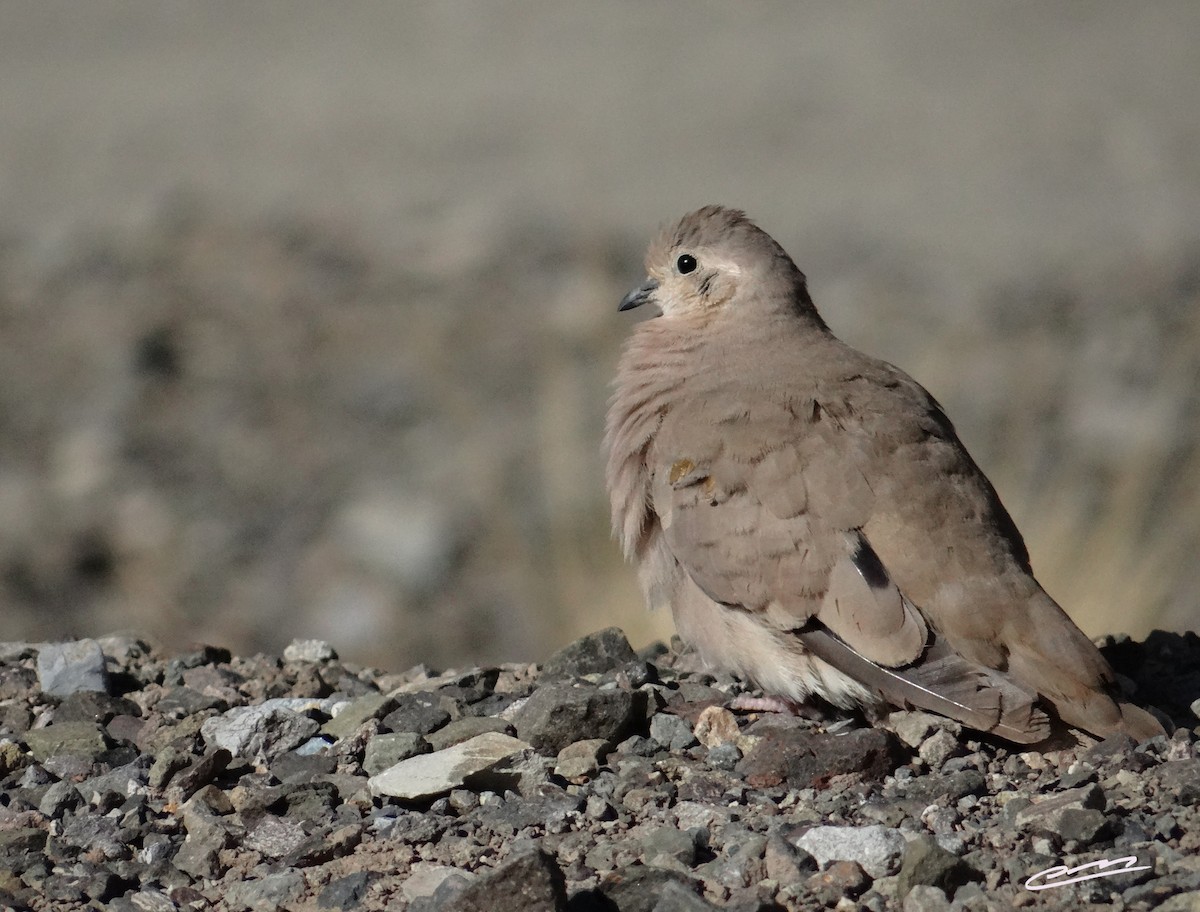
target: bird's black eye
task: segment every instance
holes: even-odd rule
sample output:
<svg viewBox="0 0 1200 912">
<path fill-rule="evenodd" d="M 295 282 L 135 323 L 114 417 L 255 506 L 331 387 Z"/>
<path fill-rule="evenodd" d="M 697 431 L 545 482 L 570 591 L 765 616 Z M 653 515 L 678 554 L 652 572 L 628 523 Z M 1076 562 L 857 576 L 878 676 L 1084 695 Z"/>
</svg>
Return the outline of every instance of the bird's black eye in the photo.
<svg viewBox="0 0 1200 912">
<path fill-rule="evenodd" d="M 680 274 L 688 274 L 694 271 L 697 267 L 697 261 L 691 254 L 682 254 L 677 261 L 677 269 Z"/>
</svg>

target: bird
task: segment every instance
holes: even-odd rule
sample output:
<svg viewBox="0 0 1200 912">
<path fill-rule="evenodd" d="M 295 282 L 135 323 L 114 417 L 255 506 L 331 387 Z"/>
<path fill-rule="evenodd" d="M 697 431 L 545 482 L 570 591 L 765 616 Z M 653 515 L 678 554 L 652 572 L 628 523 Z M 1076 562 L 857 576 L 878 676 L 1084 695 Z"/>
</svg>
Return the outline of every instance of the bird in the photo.
<svg viewBox="0 0 1200 912">
<path fill-rule="evenodd" d="M 806 277 L 780 245 L 741 211 L 711 204 L 692 212 L 661 232 L 647 249 L 645 281 L 621 300 L 620 312 L 646 306 L 656 314 L 633 327 L 621 355 L 605 425 L 606 475 L 613 531 L 651 609 L 669 609 L 680 638 L 709 666 L 738 674 L 785 701 L 801 705 L 814 695 L 841 709 L 862 711 L 875 720 L 895 708 L 924 710 L 1017 744 L 1037 744 L 1065 726 L 1102 738 L 1122 731 L 1139 742 L 1165 732 L 1155 716 L 1124 698 L 1106 658 L 1035 579 L 1024 540 L 991 483 L 968 453 L 938 400 L 904 372 L 835 338 L 810 298 Z"/>
</svg>

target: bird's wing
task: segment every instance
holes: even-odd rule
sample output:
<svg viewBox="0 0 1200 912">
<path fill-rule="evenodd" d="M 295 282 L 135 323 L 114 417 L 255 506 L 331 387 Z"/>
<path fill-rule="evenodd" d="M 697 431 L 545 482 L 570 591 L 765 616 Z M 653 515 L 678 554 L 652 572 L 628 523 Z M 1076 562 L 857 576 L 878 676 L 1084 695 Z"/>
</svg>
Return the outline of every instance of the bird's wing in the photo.
<svg viewBox="0 0 1200 912">
<path fill-rule="evenodd" d="M 797 403 L 764 401 L 731 417 L 700 414 L 665 422 L 655 443 L 652 499 L 669 548 L 696 583 L 715 601 L 759 614 L 765 622 L 781 630 L 797 630 L 814 618 L 870 661 L 896 667 L 916 660 L 928 642 L 928 628 L 920 613 L 903 595 L 860 530 L 872 513 L 874 497 L 869 480 L 846 449 L 868 443 L 861 433 L 847 435 L 840 408 L 812 399 Z"/>
<path fill-rule="evenodd" d="M 1040 741 L 1048 732 L 1048 718 L 1033 706 L 1038 696 L 995 671 L 963 658 L 947 645 L 898 584 L 863 530 L 877 510 L 880 463 L 900 440 L 879 440 L 872 425 L 871 402 L 848 396 L 762 403 L 734 414 L 698 414 L 665 423 L 656 442 L 652 497 L 665 539 L 676 560 L 710 598 L 733 609 L 753 612 L 774 629 L 793 632 L 817 657 L 871 687 L 892 703 L 929 709 L 1020 742 Z M 899 430 L 914 441 L 944 433 L 939 413 L 926 416 Z"/>
</svg>

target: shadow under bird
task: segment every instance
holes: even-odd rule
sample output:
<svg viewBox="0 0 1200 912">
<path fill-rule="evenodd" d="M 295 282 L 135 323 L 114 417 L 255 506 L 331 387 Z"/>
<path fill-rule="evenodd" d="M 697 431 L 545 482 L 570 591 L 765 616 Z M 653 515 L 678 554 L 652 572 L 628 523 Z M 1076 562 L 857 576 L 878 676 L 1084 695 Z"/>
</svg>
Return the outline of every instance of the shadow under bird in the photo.
<svg viewBox="0 0 1200 912">
<path fill-rule="evenodd" d="M 636 326 L 624 350 L 607 419 L 607 479 L 615 534 L 637 570 L 649 606 L 670 608 L 680 636 L 708 663 L 750 678 L 770 693 L 799 702 L 814 694 L 841 708 L 919 707 L 1018 743 L 1037 743 L 1050 735 L 1053 718 L 1098 736 L 1124 731 L 1140 741 L 1164 731 L 1155 717 L 1122 698 L 1105 658 L 1034 578 L 1025 543 L 992 486 L 964 448 L 938 401 L 900 369 L 856 351 L 833 336 L 812 304 L 805 277 L 778 243 L 738 211 L 710 205 L 684 217 L 652 243 L 646 258 L 647 280 L 620 303 L 622 311 L 649 304 L 660 314 Z"/>
</svg>

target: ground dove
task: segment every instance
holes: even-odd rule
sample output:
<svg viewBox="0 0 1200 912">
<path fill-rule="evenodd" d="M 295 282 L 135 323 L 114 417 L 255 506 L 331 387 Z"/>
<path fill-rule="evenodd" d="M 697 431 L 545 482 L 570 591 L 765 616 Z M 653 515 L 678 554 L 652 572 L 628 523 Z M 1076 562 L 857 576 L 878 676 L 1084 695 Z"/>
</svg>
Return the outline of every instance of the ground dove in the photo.
<svg viewBox="0 0 1200 912">
<path fill-rule="evenodd" d="M 606 423 L 607 475 L 614 530 L 652 608 L 669 606 L 679 633 L 710 664 L 748 677 L 770 693 L 800 702 L 813 693 L 842 708 L 918 707 L 1015 742 L 1034 743 L 1048 737 L 1054 718 L 1100 737 L 1123 730 L 1139 741 L 1164 731 L 1156 718 L 1121 698 L 1106 660 L 1034 578 L 1024 542 L 993 488 L 967 453 L 938 401 L 900 369 L 850 348 L 833 336 L 812 304 L 804 276 L 780 245 L 738 211 L 710 205 L 688 215 L 661 235 L 648 250 L 646 282 L 621 301 L 621 311 L 650 304 L 660 315 L 636 326 L 624 350 Z"/>
</svg>

